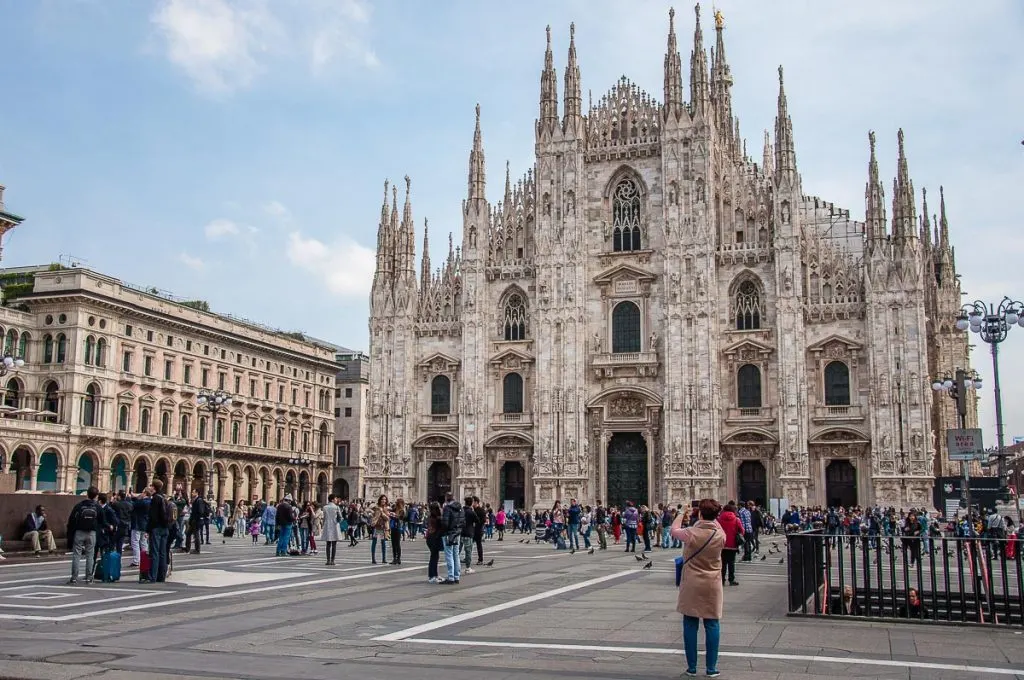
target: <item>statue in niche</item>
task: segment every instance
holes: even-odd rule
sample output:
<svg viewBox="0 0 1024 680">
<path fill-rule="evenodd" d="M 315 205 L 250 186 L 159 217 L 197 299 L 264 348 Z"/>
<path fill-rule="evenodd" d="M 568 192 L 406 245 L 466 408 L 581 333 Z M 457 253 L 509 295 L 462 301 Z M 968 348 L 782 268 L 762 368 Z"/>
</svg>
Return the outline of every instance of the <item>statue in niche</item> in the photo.
<svg viewBox="0 0 1024 680">
<path fill-rule="evenodd" d="M 543 214 L 547 216 L 551 216 L 551 208 L 552 208 L 550 196 L 549 194 L 543 194 Z"/>
<path fill-rule="evenodd" d="M 915 453 L 920 451 L 922 442 L 922 436 L 920 430 L 914 429 L 911 435 L 911 450 Z"/>
<path fill-rule="evenodd" d="M 669 205 L 676 205 L 677 201 L 677 194 L 676 189 L 674 184 L 670 184 L 668 194 L 668 201 Z"/>
<path fill-rule="evenodd" d="M 698 271 L 696 277 L 696 289 L 698 296 L 703 296 L 705 293 L 705 277 L 703 271 Z"/>
<path fill-rule="evenodd" d="M 696 182 L 696 199 L 697 203 L 705 203 L 705 186 L 704 182 L 702 178 L 698 178 Z"/>
<path fill-rule="evenodd" d="M 702 433 L 700 439 L 700 454 L 702 460 L 710 460 L 709 437 L 706 433 Z"/>
<path fill-rule="evenodd" d="M 599 354 L 602 350 L 602 339 L 599 333 L 595 332 L 593 336 L 592 342 L 593 352 Z"/>
<path fill-rule="evenodd" d="M 681 457 L 682 445 L 682 441 L 680 437 L 675 437 L 673 441 L 673 449 L 671 455 L 673 460 L 679 460 Z"/>
<path fill-rule="evenodd" d="M 567 196 L 566 203 L 565 213 L 568 217 L 568 215 L 575 215 L 576 211 L 575 198 L 574 194 L 570 191 Z"/>
<path fill-rule="evenodd" d="M 574 301 L 574 285 L 573 281 L 567 281 L 565 284 L 565 297 L 566 301 L 570 302 Z"/>
<path fill-rule="evenodd" d="M 656 331 L 652 331 L 649 338 L 649 351 L 656 351 L 658 347 L 658 335 Z"/>
<path fill-rule="evenodd" d="M 792 268 L 788 265 L 783 269 L 783 286 L 786 291 L 792 291 L 794 283 L 793 276 Z"/>
<path fill-rule="evenodd" d="M 670 276 L 671 289 L 673 301 L 678 302 L 680 293 L 681 281 L 681 275 L 677 272 L 673 272 Z"/>
<path fill-rule="evenodd" d="M 781 219 L 783 224 L 789 224 L 791 215 L 790 214 L 790 207 L 788 201 L 783 201 L 781 205 Z"/>
</svg>

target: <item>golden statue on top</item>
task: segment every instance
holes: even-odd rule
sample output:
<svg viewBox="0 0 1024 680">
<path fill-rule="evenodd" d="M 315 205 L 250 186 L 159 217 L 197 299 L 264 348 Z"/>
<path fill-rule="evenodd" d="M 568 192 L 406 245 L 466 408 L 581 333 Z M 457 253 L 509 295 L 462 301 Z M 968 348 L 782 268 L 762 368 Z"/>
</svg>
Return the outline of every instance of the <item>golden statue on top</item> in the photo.
<svg viewBox="0 0 1024 680">
<path fill-rule="evenodd" d="M 720 29 L 724 27 L 724 16 L 721 11 L 716 9 L 714 12 L 714 16 L 716 27 Z"/>
</svg>

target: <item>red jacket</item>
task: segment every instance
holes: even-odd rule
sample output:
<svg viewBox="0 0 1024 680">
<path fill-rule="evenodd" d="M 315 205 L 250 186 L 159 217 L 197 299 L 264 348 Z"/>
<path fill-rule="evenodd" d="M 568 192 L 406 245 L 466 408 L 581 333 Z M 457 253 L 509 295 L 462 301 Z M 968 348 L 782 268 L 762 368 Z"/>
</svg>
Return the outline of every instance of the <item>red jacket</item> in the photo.
<svg viewBox="0 0 1024 680">
<path fill-rule="evenodd" d="M 723 549 L 738 550 L 738 536 L 743 535 L 743 529 L 742 524 L 737 516 L 734 512 L 726 510 L 720 513 L 718 520 L 719 525 L 721 526 L 725 535 L 725 544 Z"/>
</svg>

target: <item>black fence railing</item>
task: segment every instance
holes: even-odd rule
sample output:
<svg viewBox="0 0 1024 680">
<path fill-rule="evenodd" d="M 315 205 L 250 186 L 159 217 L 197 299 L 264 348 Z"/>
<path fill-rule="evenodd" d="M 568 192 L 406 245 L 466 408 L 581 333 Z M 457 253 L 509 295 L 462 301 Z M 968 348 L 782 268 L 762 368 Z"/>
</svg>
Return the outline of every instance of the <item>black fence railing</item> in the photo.
<svg viewBox="0 0 1024 680">
<path fill-rule="evenodd" d="M 1024 575 L 1020 545 L 1011 545 L 1004 539 L 942 537 L 925 539 L 896 536 L 864 536 L 832 535 L 817 530 L 787 534 L 789 609 L 791 615 L 898 619 L 929 623 L 945 622 L 1024 626 Z"/>
</svg>

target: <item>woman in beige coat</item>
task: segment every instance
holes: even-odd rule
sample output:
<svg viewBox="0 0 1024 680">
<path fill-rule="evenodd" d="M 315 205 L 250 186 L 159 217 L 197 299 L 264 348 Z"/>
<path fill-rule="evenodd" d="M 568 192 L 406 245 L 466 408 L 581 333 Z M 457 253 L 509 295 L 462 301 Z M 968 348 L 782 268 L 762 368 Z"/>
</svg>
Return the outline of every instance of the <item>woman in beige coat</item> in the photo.
<svg viewBox="0 0 1024 680">
<path fill-rule="evenodd" d="M 716 520 L 721 510 L 720 504 L 712 499 L 703 499 L 698 505 L 699 519 L 692 527 L 683 527 L 682 523 L 687 514 L 681 513 L 677 516 L 670 531 L 672 538 L 684 542 L 682 575 L 677 602 L 677 611 L 683 615 L 682 628 L 687 667 L 686 676 L 697 676 L 697 634 L 701 619 L 705 630 L 705 649 L 708 677 L 716 677 L 720 674 L 717 668 L 720 634 L 720 622 L 723 606 L 723 591 L 721 578 L 722 552 L 725 542 L 724 531 Z"/>
</svg>

